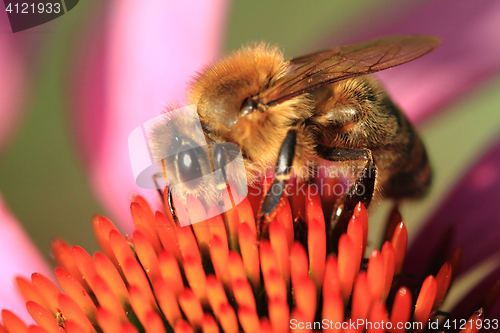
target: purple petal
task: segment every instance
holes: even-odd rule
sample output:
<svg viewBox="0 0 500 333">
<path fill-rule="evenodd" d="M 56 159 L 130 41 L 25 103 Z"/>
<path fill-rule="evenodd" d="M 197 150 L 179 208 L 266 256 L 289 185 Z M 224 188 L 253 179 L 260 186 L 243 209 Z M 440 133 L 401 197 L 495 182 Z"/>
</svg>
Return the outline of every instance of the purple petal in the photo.
<svg viewBox="0 0 500 333">
<path fill-rule="evenodd" d="M 29 279 L 33 272 L 38 272 L 48 277 L 52 277 L 51 270 L 39 252 L 33 244 L 23 229 L 9 211 L 0 195 L 0 253 L 2 253 L 0 260 L 0 309 L 7 309 L 12 311 L 18 315 L 27 322 L 33 322 L 26 309 L 25 302 L 16 288 L 14 278 L 17 276 L 22 276 Z"/>
<path fill-rule="evenodd" d="M 486 258 L 500 251 L 500 229 L 499 225 L 500 209 L 500 151 L 500 136 L 492 148 L 468 171 L 461 181 L 450 193 L 447 198 L 426 224 L 412 243 L 405 261 L 405 271 L 414 274 L 418 280 L 424 277 L 417 274 L 425 272 L 426 268 L 436 254 L 434 253 L 445 234 L 451 231 L 451 235 L 448 252 L 442 254 L 446 259 L 457 246 L 463 247 L 462 272 L 467 271 Z"/>
<path fill-rule="evenodd" d="M 195 72 L 215 58 L 218 53 L 226 8 L 226 0 L 194 1 L 180 1 L 143 2 L 139 7 L 135 2 L 121 1 L 107 2 L 103 19 L 93 26 L 95 30 L 87 36 L 87 43 L 83 45 L 80 61 L 76 62 L 77 72 L 74 78 L 76 86 L 74 120 L 79 142 L 82 149 L 94 189 L 119 223 L 131 230 L 129 208 L 131 192 L 135 191 L 149 198 L 155 198 L 155 191 L 139 189 L 134 182 L 128 152 L 128 135 L 138 126 L 161 113 L 169 102 L 183 101 L 188 82 Z"/>
<path fill-rule="evenodd" d="M 27 79 L 23 60 L 19 53 L 19 41 L 11 31 L 6 13 L 0 14 L 0 151 L 6 146 L 7 140 L 12 134 L 23 113 L 21 107 L 23 103 L 23 98 L 27 89 L 26 87 Z"/>
<path fill-rule="evenodd" d="M 457 304 L 451 312 L 454 318 L 459 319 L 469 318 L 472 313 L 482 307 L 487 305 L 483 303 L 485 299 L 491 291 L 490 288 L 500 280 L 500 267 L 486 277 L 461 300 L 459 304 Z M 500 299 L 497 299 L 494 303 L 489 305 L 491 308 L 485 309 L 485 319 L 491 320 L 500 318 Z"/>
<path fill-rule="evenodd" d="M 383 36 L 413 34 L 425 34 L 442 38 L 442 45 L 437 49 L 417 60 L 393 69 L 381 72 L 377 75 L 382 81 L 393 98 L 413 122 L 421 122 L 473 89 L 499 73 L 500 67 L 500 1 L 478 0 L 473 3 L 465 1 L 445 0 L 435 0 L 431 1 L 422 1 L 408 2 L 392 10 L 385 8 L 368 23 L 364 22 L 359 29 L 355 28 L 344 32 L 341 38 L 330 37 L 326 46 L 363 41 Z"/>
</svg>

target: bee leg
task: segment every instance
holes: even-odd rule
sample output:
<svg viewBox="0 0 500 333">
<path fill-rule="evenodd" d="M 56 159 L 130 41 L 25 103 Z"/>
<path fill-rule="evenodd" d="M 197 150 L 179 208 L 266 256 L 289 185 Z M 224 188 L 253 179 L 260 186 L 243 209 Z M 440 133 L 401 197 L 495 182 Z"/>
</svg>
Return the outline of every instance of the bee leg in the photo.
<svg viewBox="0 0 500 333">
<path fill-rule="evenodd" d="M 167 198 L 167 203 L 169 207 L 168 207 L 175 223 L 179 222 L 178 221 L 178 220 L 173 202 L 171 189 L 172 188 L 168 187 Z M 164 201 L 164 197 L 163 192 L 157 180 L 164 177 L 164 174 L 160 172 L 157 173 L 153 175 L 153 180 L 155 184 L 157 190 L 162 200 L 163 201 Z"/>
<path fill-rule="evenodd" d="M 168 187 L 167 196 L 167 201 L 171 215 L 175 224 L 176 222 L 177 224 L 178 220 L 175 209 L 172 196 L 172 191 L 170 186 Z"/>
<path fill-rule="evenodd" d="M 339 162 L 343 162 L 357 160 L 366 161 L 361 173 L 357 173 L 355 182 L 349 188 L 342 198 L 335 205 L 329 225 L 327 225 L 328 233 L 329 250 L 332 251 L 337 248 L 340 235 L 346 232 L 349 221 L 358 202 L 362 202 L 365 207 L 369 205 L 373 195 L 377 173 L 377 169 L 375 165 L 371 151 L 368 149 L 346 149 L 332 148 L 319 145 L 316 149 L 319 156 L 330 161 Z"/>
<path fill-rule="evenodd" d="M 278 204 L 283 193 L 286 183 L 290 176 L 290 171 L 295 154 L 295 150 L 297 133 L 296 130 L 289 130 L 281 146 L 276 166 L 275 179 L 269 189 L 265 197 L 261 207 L 261 215 L 260 228 L 263 228 L 267 217 L 271 214 Z"/>
</svg>

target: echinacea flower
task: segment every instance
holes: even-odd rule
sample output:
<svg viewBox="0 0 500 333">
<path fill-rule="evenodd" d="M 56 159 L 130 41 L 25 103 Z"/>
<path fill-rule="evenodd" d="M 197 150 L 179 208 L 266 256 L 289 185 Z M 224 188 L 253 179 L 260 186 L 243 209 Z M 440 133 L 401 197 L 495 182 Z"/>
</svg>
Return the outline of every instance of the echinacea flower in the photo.
<svg viewBox="0 0 500 333">
<path fill-rule="evenodd" d="M 346 233 L 340 236 L 338 250 L 327 255 L 325 224 L 319 195 L 309 195 L 302 201 L 304 220 L 293 215 L 288 198 L 282 197 L 276 216 L 268 225 L 270 239 L 257 239 L 257 228 L 250 202 L 246 197 L 239 205 L 224 213 L 184 228 L 174 223 L 171 215 L 153 211 L 142 197 L 136 196 L 129 209 L 136 229 L 130 238 L 124 237 L 108 219 L 98 216 L 93 219 L 93 228 L 102 250 L 91 256 L 81 247 L 69 245 L 61 240 L 55 240 L 51 246 L 58 266 L 55 275 L 61 290 L 42 274 L 34 273 L 30 280 L 20 277 L 15 281 L 25 300 L 28 311 L 38 325 L 29 327 L 11 311 L 3 310 L 1 331 L 11 333 L 36 332 L 166 332 L 170 331 L 181 332 L 286 332 L 290 330 L 311 331 L 328 330 L 350 332 L 405 332 L 421 332 L 430 329 L 428 320 L 435 317 L 451 282 L 458 260 L 446 261 L 435 276 L 428 275 L 416 292 L 396 283 L 400 277 L 408 239 L 405 225 L 395 214 L 391 217 L 382 247 L 369 253 L 368 261 L 363 259 L 367 244 L 368 226 L 367 212 L 360 202 L 357 206 Z M 189 207 L 179 219 L 197 219 L 207 214 L 198 198 L 188 197 Z M 478 332 L 483 315 L 479 308 L 470 318 L 470 328 L 461 332 Z"/>
</svg>

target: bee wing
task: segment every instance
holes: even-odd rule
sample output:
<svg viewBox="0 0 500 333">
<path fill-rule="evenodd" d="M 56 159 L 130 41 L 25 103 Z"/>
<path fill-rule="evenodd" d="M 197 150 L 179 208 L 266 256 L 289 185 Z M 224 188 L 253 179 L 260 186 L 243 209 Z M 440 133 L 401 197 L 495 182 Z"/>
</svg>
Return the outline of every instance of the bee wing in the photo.
<svg viewBox="0 0 500 333">
<path fill-rule="evenodd" d="M 265 91 L 261 93 L 261 100 L 268 105 L 279 104 L 289 99 L 328 84 L 350 78 L 379 71 L 408 62 L 426 54 L 439 46 L 441 42 L 439 38 L 428 36 L 402 36 L 398 37 L 386 37 L 363 43 L 343 46 L 292 59 L 288 72 L 277 80 Z"/>
</svg>

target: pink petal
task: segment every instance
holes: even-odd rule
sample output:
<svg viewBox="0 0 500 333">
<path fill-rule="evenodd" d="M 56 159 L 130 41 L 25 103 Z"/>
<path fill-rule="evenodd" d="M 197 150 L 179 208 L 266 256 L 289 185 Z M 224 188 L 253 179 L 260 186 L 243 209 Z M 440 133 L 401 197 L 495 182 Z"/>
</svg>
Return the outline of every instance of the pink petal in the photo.
<svg viewBox="0 0 500 333">
<path fill-rule="evenodd" d="M 413 242 L 405 261 L 405 272 L 413 274 L 418 282 L 432 259 L 436 257 L 434 253 L 438 247 L 444 248 L 441 241 L 446 233 L 451 233 L 451 237 L 443 255 L 445 260 L 457 246 L 461 246 L 463 250 L 463 258 L 461 268 L 462 273 L 488 257 L 500 253 L 500 229 L 499 225 L 500 209 L 500 136 L 493 145 L 484 155 L 466 174 L 461 181 L 450 193 L 448 197 L 425 225 Z"/>
<path fill-rule="evenodd" d="M 13 130 L 19 122 L 22 112 L 21 108 L 27 89 L 26 85 L 27 81 L 23 60 L 20 56 L 20 50 L 19 39 L 13 34 L 9 24 L 7 14 L 4 12 L 0 14 L 0 151 L 6 146 L 7 140 L 12 134 Z"/>
<path fill-rule="evenodd" d="M 139 7 L 135 2 L 125 1 L 105 2 L 100 10 L 103 14 L 81 50 L 80 61 L 75 63 L 77 71 L 74 77 L 76 92 L 74 100 L 75 104 L 74 123 L 94 189 L 116 219 L 130 231 L 132 225 L 129 212 L 130 195 L 134 190 L 149 198 L 156 198 L 156 191 L 140 189 L 134 183 L 128 152 L 128 135 L 144 122 L 160 114 L 168 102 L 184 101 L 187 84 L 196 71 L 216 57 L 220 46 L 224 19 L 227 4 L 227 0 L 194 1 L 166 1 L 142 2 Z"/>
<path fill-rule="evenodd" d="M 22 276 L 30 279 L 32 272 L 38 272 L 48 277 L 52 277 L 51 270 L 39 252 L 35 247 L 23 229 L 9 211 L 0 195 L 0 254 L 1 252 L 0 261 L 0 309 L 7 309 L 12 311 L 18 315 L 24 320 L 31 323 L 33 321 L 26 310 L 25 303 L 16 288 L 14 278 L 17 276 Z"/>
<path fill-rule="evenodd" d="M 405 2 L 397 8 L 382 8 L 379 14 L 372 15 L 369 22 L 354 22 L 352 29 L 346 29 L 341 37 L 330 37 L 322 47 L 364 41 L 383 36 L 414 34 L 426 34 L 442 38 L 442 45 L 436 50 L 420 59 L 393 69 L 381 72 L 377 75 L 382 81 L 396 102 L 414 122 L 422 122 L 435 112 L 442 110 L 448 105 L 485 82 L 499 73 L 500 67 L 500 1 L 478 0 L 473 2 L 448 0 Z"/>
</svg>

